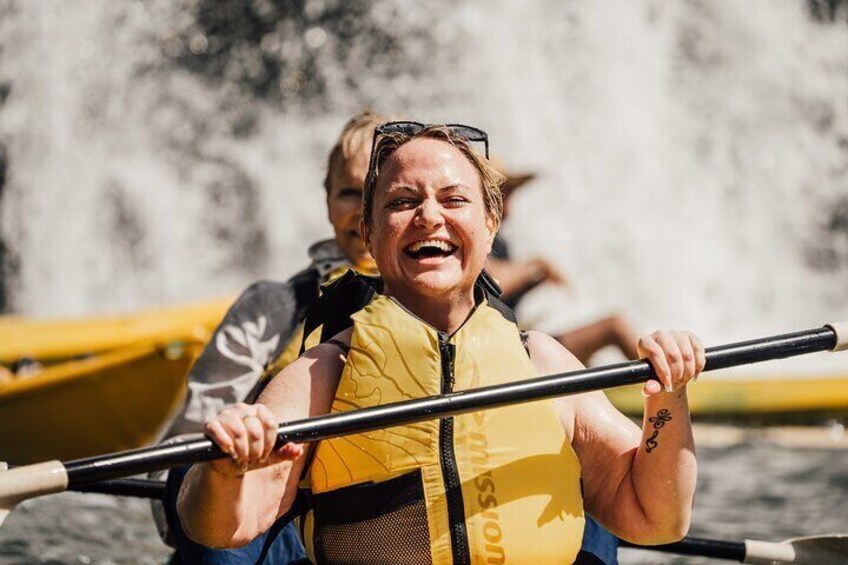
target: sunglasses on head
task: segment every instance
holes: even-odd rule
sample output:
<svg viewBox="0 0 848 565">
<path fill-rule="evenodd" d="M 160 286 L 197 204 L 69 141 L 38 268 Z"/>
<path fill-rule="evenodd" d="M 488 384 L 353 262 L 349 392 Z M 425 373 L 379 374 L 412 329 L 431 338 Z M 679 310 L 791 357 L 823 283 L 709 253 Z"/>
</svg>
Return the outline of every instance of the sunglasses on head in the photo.
<svg viewBox="0 0 848 565">
<path fill-rule="evenodd" d="M 416 135 L 428 127 L 436 125 L 446 128 L 452 133 L 470 142 L 482 142 L 484 145 L 484 154 L 486 159 L 489 160 L 489 147 L 488 134 L 484 131 L 476 127 L 460 124 L 425 124 L 420 122 L 410 121 L 394 121 L 382 124 L 375 128 L 372 143 L 369 162 L 369 177 L 374 168 L 374 164 L 375 157 L 374 152 L 378 138 L 382 135 L 394 133 L 399 133 L 411 136 Z"/>
<path fill-rule="evenodd" d="M 391 133 L 400 133 L 411 136 L 416 135 L 428 127 L 436 125 L 446 128 L 454 134 L 471 142 L 482 142 L 484 145 L 484 154 L 486 159 L 489 160 L 489 149 L 488 134 L 484 131 L 476 127 L 460 124 L 427 124 L 411 121 L 395 121 L 382 124 L 375 128 L 374 137 L 372 143 L 372 153 L 378 136 Z"/>
</svg>

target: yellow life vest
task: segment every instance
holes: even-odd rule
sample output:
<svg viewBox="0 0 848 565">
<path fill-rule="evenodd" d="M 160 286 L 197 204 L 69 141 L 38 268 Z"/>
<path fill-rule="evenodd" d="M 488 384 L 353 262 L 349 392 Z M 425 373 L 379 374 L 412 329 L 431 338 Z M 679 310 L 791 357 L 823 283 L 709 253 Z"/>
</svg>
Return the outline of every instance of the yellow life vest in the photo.
<svg viewBox="0 0 848 565">
<path fill-rule="evenodd" d="M 309 479 L 312 495 L 312 511 L 305 521 L 304 540 L 309 554 L 317 563 L 567 563 L 573 561 L 580 548 L 584 521 L 580 483 L 580 467 L 551 401 L 530 403 L 323 441 L 316 446 Z M 461 328 L 449 338 L 415 317 L 392 299 L 380 294 L 354 316 L 350 349 L 332 407 L 334 413 L 538 376 L 523 346 L 517 327 L 484 300 Z"/>
</svg>

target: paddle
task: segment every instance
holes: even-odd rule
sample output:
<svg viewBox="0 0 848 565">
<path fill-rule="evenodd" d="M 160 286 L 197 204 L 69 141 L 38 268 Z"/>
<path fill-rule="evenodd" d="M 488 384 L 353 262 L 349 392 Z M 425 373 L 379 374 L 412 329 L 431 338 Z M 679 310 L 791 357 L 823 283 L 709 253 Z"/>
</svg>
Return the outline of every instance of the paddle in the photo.
<svg viewBox="0 0 848 565">
<path fill-rule="evenodd" d="M 152 479 L 139 479 L 131 478 L 129 479 L 115 479 L 76 487 L 67 489 L 77 492 L 103 494 L 116 496 L 142 498 L 160 500 L 164 500 L 166 489 L 165 481 Z"/>
<path fill-rule="evenodd" d="M 277 445 L 289 442 L 310 442 L 426 420 L 457 415 L 490 408 L 644 382 L 656 377 L 652 368 L 646 360 L 626 363 L 536 378 L 522 381 L 412 400 L 281 424 L 278 429 Z M 165 445 L 139 449 L 67 462 L 53 461 L 19 467 L 0 473 L 0 525 L 16 504 L 26 499 L 82 486 L 109 479 L 123 477 L 222 458 L 227 456 L 208 439 L 197 438 L 178 441 Z M 706 351 L 706 371 L 738 365 L 826 350 L 838 350 L 848 347 L 848 322 L 810 330 L 711 348 Z"/>
<path fill-rule="evenodd" d="M 796 538 L 777 543 L 753 540 L 737 541 L 725 541 L 693 537 L 687 537 L 679 542 L 657 546 L 641 546 L 622 541 L 619 546 L 639 549 L 695 556 L 700 556 L 737 561 L 742 563 L 767 564 L 823 565 L 830 563 L 844 563 L 848 557 L 848 534 L 831 534 Z"/>
<path fill-rule="evenodd" d="M 730 541 L 688 536 L 678 542 L 655 546 L 643 546 L 619 540 L 619 546 L 633 549 L 737 561 L 742 563 L 816 565 L 820 565 L 845 561 L 848 556 L 848 534 L 829 534 L 796 538 L 777 543 L 754 540 Z M 135 497 L 163 499 L 165 488 L 164 482 L 155 480 L 131 479 L 111 480 L 75 488 L 76 491 Z"/>
</svg>

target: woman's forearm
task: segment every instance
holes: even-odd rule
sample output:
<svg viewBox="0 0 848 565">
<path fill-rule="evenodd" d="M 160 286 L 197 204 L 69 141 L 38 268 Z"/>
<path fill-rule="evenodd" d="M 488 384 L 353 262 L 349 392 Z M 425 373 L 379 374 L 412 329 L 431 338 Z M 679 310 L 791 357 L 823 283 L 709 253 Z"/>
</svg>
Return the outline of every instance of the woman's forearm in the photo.
<svg viewBox="0 0 848 565">
<path fill-rule="evenodd" d="M 664 543 L 681 538 L 688 532 L 697 476 L 697 466 L 686 389 L 685 387 L 670 393 L 663 393 L 652 396 L 646 400 L 641 442 L 635 454 L 630 475 L 634 494 L 644 514 L 647 543 Z"/>
<path fill-rule="evenodd" d="M 177 502 L 177 511 L 184 530 L 189 537 L 200 544 L 217 548 L 229 548 L 243 546 L 267 529 L 267 513 L 271 510 L 271 516 L 276 516 L 277 506 L 273 510 L 265 507 L 267 503 L 258 491 L 261 486 L 259 476 L 268 470 L 253 471 L 241 477 L 227 476 L 214 470 L 210 465 L 195 465 L 187 474 L 180 490 Z"/>
<path fill-rule="evenodd" d="M 225 476 L 212 470 L 208 465 L 195 465 L 188 472 L 181 487 L 177 501 L 177 510 L 183 529 L 190 538 L 203 545 L 219 548 L 238 546 L 237 533 L 241 528 L 240 503 L 242 499 L 242 484 L 244 480 Z"/>
<path fill-rule="evenodd" d="M 238 403 L 226 408 L 204 427 L 206 435 L 231 457 L 194 466 L 186 476 L 179 493 L 177 507 L 179 518 L 187 535 L 201 544 L 212 547 L 238 547 L 244 545 L 269 528 L 275 520 L 290 508 L 297 494 L 297 481 L 304 465 L 307 446 L 290 443 L 276 447 L 278 422 L 296 420 L 329 412 L 344 361 L 337 346 L 326 344 L 311 349 L 273 378 L 255 404 Z"/>
</svg>

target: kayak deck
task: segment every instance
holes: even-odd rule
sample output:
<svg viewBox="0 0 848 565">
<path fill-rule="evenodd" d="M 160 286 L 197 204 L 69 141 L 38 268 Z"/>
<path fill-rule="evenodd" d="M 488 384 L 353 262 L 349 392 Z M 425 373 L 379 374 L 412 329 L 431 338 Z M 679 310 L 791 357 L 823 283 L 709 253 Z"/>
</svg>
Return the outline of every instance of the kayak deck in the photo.
<svg viewBox="0 0 848 565">
<path fill-rule="evenodd" d="M 792 375 L 768 377 L 750 377 L 742 376 L 724 377 L 707 375 L 688 387 L 689 408 L 695 415 L 731 418 L 738 417 L 783 417 L 848 412 L 848 375 L 818 376 Z M 628 415 L 641 416 L 644 402 L 640 392 L 642 386 L 630 386 L 606 391 L 608 397 L 617 408 Z"/>
<path fill-rule="evenodd" d="M 0 363 L 11 364 L 23 358 L 46 362 L 65 360 L 83 355 L 97 354 L 125 347 L 147 344 L 165 343 L 175 341 L 206 341 L 233 301 L 231 297 L 192 305 L 149 310 L 129 315 L 68 320 L 43 320 L 0 315 Z"/>
<path fill-rule="evenodd" d="M 156 440 L 163 427 L 180 404 L 185 393 L 187 374 L 200 346 L 192 343 L 159 347 L 151 345 L 139 345 L 82 360 L 73 361 L 48 367 L 35 376 L 16 379 L 0 384 L 0 461 L 21 464 L 50 459 L 72 459 L 146 445 Z"/>
</svg>

